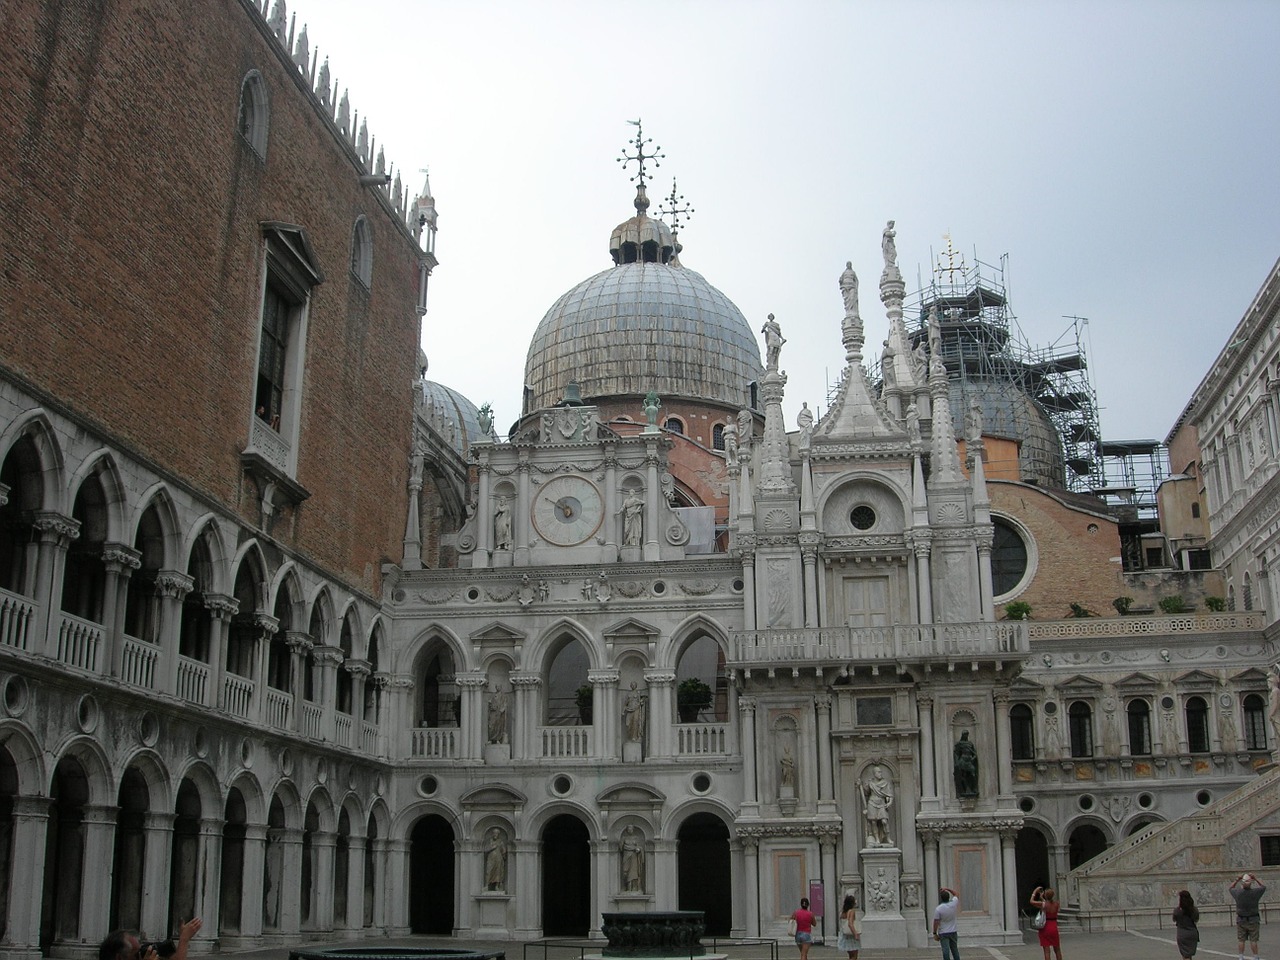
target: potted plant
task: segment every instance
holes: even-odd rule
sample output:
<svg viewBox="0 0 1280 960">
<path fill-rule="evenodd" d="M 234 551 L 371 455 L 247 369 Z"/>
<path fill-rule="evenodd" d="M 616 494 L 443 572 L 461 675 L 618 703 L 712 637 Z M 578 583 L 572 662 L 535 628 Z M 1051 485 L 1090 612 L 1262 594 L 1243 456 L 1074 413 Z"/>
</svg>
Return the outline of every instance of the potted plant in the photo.
<svg viewBox="0 0 1280 960">
<path fill-rule="evenodd" d="M 1190 609 L 1185 600 L 1181 595 L 1173 595 L 1166 597 L 1160 598 L 1157 603 L 1159 608 L 1164 614 L 1169 615 L 1179 614 L 1189 612 Z"/>
<path fill-rule="evenodd" d="M 591 725 L 593 721 L 593 687 L 589 684 L 585 684 L 576 689 L 575 700 L 581 725 Z"/>
<path fill-rule="evenodd" d="M 677 688 L 677 710 L 681 723 L 693 723 L 697 721 L 698 714 L 712 703 L 713 695 L 711 688 L 697 677 L 690 677 L 681 681 Z"/>
<path fill-rule="evenodd" d="M 1226 607 L 1226 603 L 1224 598 L 1219 596 L 1205 596 L 1204 601 L 1205 607 L 1212 612 L 1224 612 Z"/>
<path fill-rule="evenodd" d="M 1005 605 L 1004 609 L 1008 620 L 1025 620 L 1030 618 L 1031 610 L 1031 605 L 1024 601 L 1015 601 Z"/>
<path fill-rule="evenodd" d="M 1069 606 L 1068 618 L 1088 618 L 1097 616 L 1097 614 L 1087 608 L 1083 605 L 1077 602 L 1071 602 Z"/>
<path fill-rule="evenodd" d="M 1131 606 L 1135 599 L 1130 596 L 1123 596 L 1114 598 L 1112 602 L 1118 613 L 1122 616 L 1128 614 Z"/>
</svg>

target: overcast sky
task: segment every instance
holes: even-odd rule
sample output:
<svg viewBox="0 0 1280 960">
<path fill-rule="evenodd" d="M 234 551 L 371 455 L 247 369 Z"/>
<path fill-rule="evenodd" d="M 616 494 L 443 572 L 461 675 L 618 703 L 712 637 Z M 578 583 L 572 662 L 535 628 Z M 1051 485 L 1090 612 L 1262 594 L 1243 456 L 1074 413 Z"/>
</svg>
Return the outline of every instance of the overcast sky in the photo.
<svg viewBox="0 0 1280 960">
<path fill-rule="evenodd" d="M 859 273 L 868 344 L 878 344 L 888 328 L 877 291 L 880 233 L 887 219 L 897 220 L 899 261 L 910 288 L 928 272 L 948 233 L 968 261 L 1007 262 L 1006 285 L 1022 333 L 1034 347 L 1071 341 L 1069 316 L 1081 316 L 1103 432 L 1108 439 L 1163 438 L 1280 254 L 1280 56 L 1280 4 L 1271 0 L 1035 2 L 652 0 L 647 3 L 297 0 L 289 6 L 388 156 L 415 188 L 426 165 L 441 219 L 424 334 L 430 377 L 494 407 L 502 430 L 518 415 L 527 343 L 548 307 L 567 289 L 608 266 L 611 228 L 632 215 L 633 187 L 616 161 L 638 118 L 665 154 L 649 196 L 669 193 L 673 174 L 695 213 L 681 232 L 682 262 L 732 298 L 757 332 L 771 311 L 784 327 L 788 425 L 803 401 L 826 411 L 826 387 L 841 369 L 839 274 L 849 259 Z"/>
</svg>

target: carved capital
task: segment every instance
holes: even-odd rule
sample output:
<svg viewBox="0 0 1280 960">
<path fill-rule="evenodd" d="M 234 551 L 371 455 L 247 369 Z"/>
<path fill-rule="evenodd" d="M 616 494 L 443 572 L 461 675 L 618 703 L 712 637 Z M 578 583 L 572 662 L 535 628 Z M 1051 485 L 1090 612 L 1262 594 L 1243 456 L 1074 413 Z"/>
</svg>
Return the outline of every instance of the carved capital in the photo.
<svg viewBox="0 0 1280 960">
<path fill-rule="evenodd" d="M 239 612 L 239 602 L 233 597 L 222 594 L 212 594 L 206 593 L 204 597 L 204 606 L 216 620 L 230 620 Z"/>
<path fill-rule="evenodd" d="M 71 517 L 52 511 L 36 511 L 32 519 L 32 526 L 42 535 L 42 539 L 47 539 L 72 541 L 78 538 L 80 533 L 80 522 Z"/>
<path fill-rule="evenodd" d="M 340 664 L 345 658 L 342 650 L 339 646 L 323 645 L 316 645 L 313 649 L 313 656 L 316 662 L 323 665 L 332 664 Z"/>
<path fill-rule="evenodd" d="M 587 676 L 589 683 L 596 686 L 606 686 L 612 684 L 617 684 L 620 678 L 620 673 L 616 670 L 589 670 Z"/>
<path fill-rule="evenodd" d="M 313 640 L 309 634 L 298 631 L 287 631 L 285 635 L 285 642 L 290 650 L 296 653 L 305 654 L 311 651 L 315 645 Z"/>
<path fill-rule="evenodd" d="M 353 676 L 360 677 L 369 677 L 372 673 L 372 665 L 366 660 L 352 658 L 344 659 L 343 667 L 347 672 Z"/>
<path fill-rule="evenodd" d="M 755 713 L 757 706 L 756 701 L 754 697 L 739 697 L 738 702 L 738 707 L 741 714 Z"/>
<path fill-rule="evenodd" d="M 542 684 L 542 679 L 540 675 L 527 673 L 511 674 L 508 678 L 514 687 L 536 688 Z"/>
<path fill-rule="evenodd" d="M 157 574 L 155 581 L 155 588 L 157 596 L 168 599 L 182 600 L 194 588 L 195 582 L 193 578 L 177 571 L 167 570 Z M 206 606 L 208 606 L 208 596 L 206 596 Z"/>
<path fill-rule="evenodd" d="M 280 622 L 278 618 L 264 613 L 255 612 L 253 616 L 253 625 L 260 637 L 265 639 L 275 635 L 278 631 Z"/>
<path fill-rule="evenodd" d="M 116 572 L 123 570 L 135 571 L 141 567 L 141 553 L 125 544 L 117 543 L 108 543 L 103 546 L 102 558 L 105 565 L 110 569 L 114 566 Z"/>
</svg>

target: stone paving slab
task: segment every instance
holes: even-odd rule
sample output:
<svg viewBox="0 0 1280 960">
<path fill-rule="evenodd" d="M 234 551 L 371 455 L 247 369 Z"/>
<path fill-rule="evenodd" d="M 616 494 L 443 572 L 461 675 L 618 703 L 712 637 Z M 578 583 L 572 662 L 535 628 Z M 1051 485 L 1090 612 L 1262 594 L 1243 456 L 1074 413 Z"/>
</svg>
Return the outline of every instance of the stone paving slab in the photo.
<svg viewBox="0 0 1280 960">
<path fill-rule="evenodd" d="M 1067 931 L 1062 936 L 1063 960 L 1179 960 L 1171 928 L 1091 933 Z M 525 960 L 524 943 L 517 941 L 465 941 L 435 937 L 409 937 L 381 940 L 329 941 L 305 943 L 311 947 L 365 947 L 379 949 L 394 947 L 437 947 L 488 952 L 503 951 L 508 960 Z M 1043 960 L 1043 953 L 1034 937 L 1028 933 L 1025 944 L 1001 947 L 966 945 L 962 929 L 959 943 L 961 960 Z M 1234 927 L 1202 928 L 1198 959 L 1237 958 Z M 859 960 L 940 960 L 940 949 L 932 948 L 873 949 L 861 951 Z M 1280 960 L 1280 927 L 1263 926 L 1259 960 Z M 226 954 L 247 960 L 287 960 L 289 951 L 286 947 Z M 724 947 L 732 960 L 768 960 L 768 948 L 755 946 L 738 951 Z M 810 960 L 845 960 L 846 956 L 832 944 L 811 947 Z M 798 952 L 790 941 L 779 941 L 778 960 L 797 960 Z M 576 960 L 576 952 L 560 948 L 550 951 L 549 960 Z M 530 949 L 527 960 L 543 960 L 542 949 Z"/>
</svg>

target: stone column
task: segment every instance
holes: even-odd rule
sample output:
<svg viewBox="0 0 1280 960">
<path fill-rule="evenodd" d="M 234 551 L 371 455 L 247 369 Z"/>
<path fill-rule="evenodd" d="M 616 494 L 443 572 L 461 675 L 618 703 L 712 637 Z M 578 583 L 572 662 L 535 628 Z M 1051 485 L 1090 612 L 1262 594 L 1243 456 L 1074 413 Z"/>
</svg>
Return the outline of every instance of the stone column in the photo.
<svg viewBox="0 0 1280 960">
<path fill-rule="evenodd" d="M 205 594 L 204 604 L 212 619 L 212 626 L 209 643 L 208 682 L 205 698 L 205 705 L 216 709 L 223 705 L 223 680 L 230 627 L 233 619 L 238 614 L 239 604 L 233 597 L 215 594 Z M 174 649 L 178 646 L 175 640 Z"/>
<path fill-rule="evenodd" d="M 476 548 L 472 555 L 474 567 L 490 567 L 490 554 L 493 530 L 493 515 L 490 490 L 491 482 L 488 451 L 480 448 L 477 452 L 478 461 L 477 465 L 478 483 L 475 519 L 476 527 Z"/>
<path fill-rule="evenodd" d="M 652 852 L 653 868 L 651 878 L 647 877 L 644 882 L 644 890 L 650 897 L 650 909 L 665 911 L 678 910 L 678 842 L 675 838 L 665 839 L 656 837 L 646 845 Z M 620 872 L 620 858 L 617 866 Z"/>
<path fill-rule="evenodd" d="M 918 589 L 920 623 L 925 624 L 933 623 L 930 562 L 931 539 L 924 535 L 924 531 L 915 531 L 916 542 L 914 548 L 917 569 L 916 574 Z"/>
<path fill-rule="evenodd" d="M 1049 848 L 1051 876 L 1048 881 L 1056 891 L 1064 889 L 1066 878 L 1070 872 L 1069 849 L 1069 844 L 1050 844 Z"/>
<path fill-rule="evenodd" d="M 672 741 L 673 731 L 675 674 L 668 671 L 651 671 L 644 674 L 649 696 L 646 720 L 647 734 L 646 757 L 670 757 L 674 749 Z"/>
<path fill-rule="evenodd" d="M 818 786 L 818 804 L 819 812 L 825 814 L 835 814 L 837 810 L 834 795 L 832 760 L 831 723 L 831 714 L 832 698 L 828 695 L 821 695 L 816 698 L 817 720 Z M 829 884 L 836 875 L 834 871 L 834 853 L 833 856 L 833 872 L 824 875 Z"/>
<path fill-rule="evenodd" d="M 805 605 L 804 623 L 806 628 L 817 628 L 819 624 L 818 612 L 818 598 L 816 564 L 817 554 L 817 546 L 803 546 L 802 553 Z"/>
<path fill-rule="evenodd" d="M 515 515 L 513 519 L 514 555 L 513 565 L 518 566 L 527 566 L 530 562 L 529 532 L 532 514 L 530 488 L 530 465 L 528 449 L 522 447 L 518 453 L 517 501 Z"/>
<path fill-rule="evenodd" d="M 70 543 L 80 536 L 80 522 L 72 518 L 52 511 L 38 511 L 31 522 L 37 537 L 34 589 L 31 595 L 36 604 L 30 643 L 32 651 L 42 650 L 52 659 L 57 659 L 60 624 L 60 609 L 66 554 Z"/>
<path fill-rule="evenodd" d="M 144 814 L 144 855 L 141 918 L 143 931 L 157 935 L 167 930 L 169 923 L 168 905 L 173 839 L 173 827 L 176 817 L 173 812 L 151 812 Z M 210 926 L 215 929 L 219 925 L 210 918 Z"/>
<path fill-rule="evenodd" d="M 300 903 L 303 842 L 303 830 L 296 828 L 287 828 L 279 831 L 282 850 L 282 862 L 280 900 L 280 920 L 278 932 L 285 935 L 296 937 L 301 928 L 301 908 Z"/>
<path fill-rule="evenodd" d="M 611 903 L 610 888 L 619 886 L 617 872 L 609 868 L 614 859 L 609 841 L 592 839 L 589 844 L 591 861 L 590 910 L 591 923 L 587 936 L 595 938 L 601 937 L 601 913 L 607 904 Z"/>
<path fill-rule="evenodd" d="M 353 735 L 355 742 L 351 745 L 357 749 L 362 749 L 362 722 L 367 718 L 365 712 L 365 691 L 367 679 L 372 675 L 371 665 L 367 660 L 347 659 L 341 666 L 351 675 L 352 695 L 351 713 L 353 718 Z"/>
<path fill-rule="evenodd" d="M 344 658 L 341 648 L 337 646 L 323 645 L 314 647 L 313 652 L 318 680 L 317 699 L 321 707 L 321 719 L 320 726 L 322 739 L 333 741 L 335 737 L 336 683 L 337 671 Z"/>
<path fill-rule="evenodd" d="M 302 730 L 301 715 L 301 705 L 304 700 L 306 659 L 307 655 L 314 647 L 314 642 L 308 634 L 298 631 L 287 631 L 286 636 L 286 643 L 290 652 L 290 693 L 292 700 L 292 710 L 289 727 L 296 732 Z"/>
<path fill-rule="evenodd" d="M 743 872 L 744 904 L 747 936 L 757 937 L 761 936 L 761 912 L 759 900 L 759 888 L 758 837 L 753 835 L 743 835 L 740 830 L 739 836 L 742 842 L 744 866 Z"/>
<path fill-rule="evenodd" d="M 408 899 L 409 841 L 392 839 L 375 841 L 375 851 L 382 847 L 385 883 L 385 909 L 384 923 L 391 935 L 402 936 L 408 933 L 408 917 L 407 913 Z"/>
<path fill-rule="evenodd" d="M 838 933 L 839 906 L 842 901 L 842 892 L 839 887 L 839 876 L 836 865 L 836 850 L 840 835 L 839 827 L 820 827 L 818 835 L 820 850 L 821 874 L 826 893 L 827 907 L 822 922 L 822 932 L 824 936 L 834 938 Z"/>
<path fill-rule="evenodd" d="M 260 938 L 263 932 L 264 880 L 266 846 L 268 827 L 264 824 L 246 824 L 245 833 L 240 928 L 241 936 Z"/>
<path fill-rule="evenodd" d="M 315 892 L 311 919 L 313 927 L 319 931 L 332 931 L 334 927 L 334 887 L 335 851 L 337 838 L 335 834 L 318 832 L 313 835 L 311 847 L 313 856 L 312 887 Z"/>
<path fill-rule="evenodd" d="M 619 724 L 618 684 L 620 676 L 616 670 L 595 670 L 588 672 L 588 680 L 593 688 L 593 722 L 594 732 L 593 755 L 600 759 L 615 759 L 619 757 Z"/>
<path fill-rule="evenodd" d="M 422 569 L 421 546 L 420 498 L 423 485 L 423 468 L 426 450 L 421 438 L 416 436 L 410 459 L 411 473 L 408 483 L 408 504 L 405 533 L 402 549 L 403 558 L 401 568 L 406 571 Z"/>
<path fill-rule="evenodd" d="M 757 616 L 754 561 L 754 551 L 750 549 L 744 544 L 741 556 L 743 567 L 744 630 L 753 631 L 757 629 Z M 745 535 L 739 539 L 746 540 Z"/>
<path fill-rule="evenodd" d="M 936 905 L 941 882 L 939 871 L 939 835 L 937 831 L 932 829 L 919 830 L 924 848 L 924 877 L 925 893 L 923 898 L 925 915 L 928 919 L 932 917 L 932 905 Z"/>
<path fill-rule="evenodd" d="M 196 953 L 211 953 L 218 939 L 217 919 L 220 915 L 221 873 L 221 845 L 223 820 L 215 818 L 202 818 L 199 824 L 198 847 L 198 880 L 195 892 L 195 915 L 208 919 L 191 943 Z"/>
<path fill-rule="evenodd" d="M 755 730 L 755 721 L 756 701 L 754 697 L 739 697 L 740 720 L 742 729 L 743 759 L 743 787 L 744 807 L 756 808 L 758 804 L 757 779 L 757 753 L 758 745 Z"/>
<path fill-rule="evenodd" d="M 540 884 L 542 844 L 534 840 L 516 840 L 511 847 L 515 869 L 515 938 L 527 941 L 542 937 L 540 905 L 538 899 Z"/>
<path fill-rule="evenodd" d="M 540 705 L 539 696 L 542 678 L 536 674 L 510 674 L 510 680 L 515 694 L 514 715 L 511 721 L 512 728 L 510 732 L 513 759 L 537 759 L 541 753 L 537 743 L 537 731 Z"/>
<path fill-rule="evenodd" d="M 917 695 L 920 730 L 920 768 L 922 773 L 921 798 L 923 803 L 936 805 L 938 800 L 936 762 L 934 754 L 933 729 L 933 700 L 931 696 Z"/>
<path fill-rule="evenodd" d="M 995 715 L 996 753 L 998 780 L 997 787 L 999 797 L 1012 799 L 1013 793 L 1011 754 L 1011 733 L 1009 715 L 1009 703 L 1010 697 L 1008 691 L 1000 690 L 993 694 Z"/>
<path fill-rule="evenodd" d="M 480 759 L 483 755 L 484 744 L 487 740 L 487 721 L 485 699 L 487 677 L 481 671 L 463 674 L 459 674 L 454 678 L 460 690 L 459 712 L 460 736 L 461 740 L 460 749 L 461 759 Z M 511 704 L 510 709 L 516 709 L 515 704 Z"/>
<path fill-rule="evenodd" d="M 604 529 L 605 541 L 602 562 L 608 563 L 617 562 L 620 542 L 617 496 L 617 472 L 616 445 L 607 442 L 604 448 L 605 484 L 605 518 Z"/>
<path fill-rule="evenodd" d="M 261 613 L 255 613 L 253 623 L 254 634 L 253 673 L 253 689 L 250 716 L 257 719 L 258 723 L 265 725 L 267 713 L 266 704 L 268 685 L 270 645 L 272 639 L 279 629 L 279 621 L 276 617 Z"/>
<path fill-rule="evenodd" d="M 118 807 L 111 805 L 86 805 L 83 809 L 83 870 L 81 878 L 81 891 L 79 939 L 94 943 L 101 941 L 109 931 L 110 903 L 110 883 L 104 883 L 101 874 L 90 866 L 112 864 L 114 857 L 115 835 Z"/>
<path fill-rule="evenodd" d="M 13 798 L 12 823 L 11 872 L 7 919 L 3 945 L 6 956 L 14 959 L 37 960 L 43 955 L 40 949 L 40 931 L 48 817 L 51 802 L 47 797 L 31 796 L 18 796 Z M 22 872 L 28 882 L 18 882 L 17 864 L 23 864 Z"/>
<path fill-rule="evenodd" d="M 123 662 L 128 583 L 132 574 L 141 566 L 141 553 L 121 543 L 105 544 L 102 557 L 106 573 L 103 606 L 103 623 L 109 655 L 107 661 L 99 665 L 111 676 L 120 678 L 123 674 Z M 152 638 L 137 638 L 148 641 Z M 151 681 L 154 689 L 155 677 Z"/>
<path fill-rule="evenodd" d="M 983 621 L 994 621 L 995 617 L 993 597 L 993 586 L 991 560 L 994 536 L 992 530 L 988 529 L 977 533 L 977 545 L 980 600 Z"/>
<path fill-rule="evenodd" d="M 363 927 L 364 905 L 365 863 L 367 838 L 362 835 L 350 835 L 348 839 L 348 869 L 346 878 L 347 902 L 345 929 L 356 932 Z"/>
<path fill-rule="evenodd" d="M 662 495 L 658 472 L 658 444 L 656 440 L 647 440 L 646 445 L 646 496 L 644 532 L 644 561 L 656 561 L 660 559 L 659 524 L 659 505 Z"/>
<path fill-rule="evenodd" d="M 1002 884 L 1004 915 L 1004 924 L 1006 931 L 1013 933 L 1020 930 L 1016 876 L 1016 837 L 1019 828 L 1003 825 L 999 829 L 1002 863 Z"/>
</svg>

